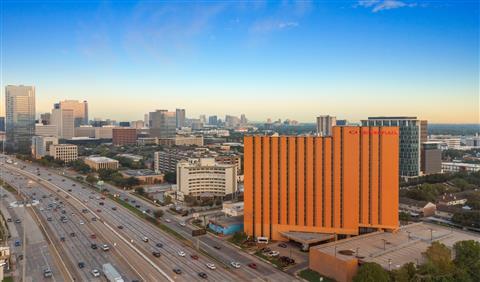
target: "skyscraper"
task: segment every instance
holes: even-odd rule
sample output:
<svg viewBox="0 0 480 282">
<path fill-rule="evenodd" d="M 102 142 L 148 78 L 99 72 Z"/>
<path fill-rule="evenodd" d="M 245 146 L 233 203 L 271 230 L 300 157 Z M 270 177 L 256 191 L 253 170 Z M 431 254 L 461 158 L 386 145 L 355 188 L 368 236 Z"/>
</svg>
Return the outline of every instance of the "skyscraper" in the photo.
<svg viewBox="0 0 480 282">
<path fill-rule="evenodd" d="M 246 125 L 248 122 L 248 121 L 245 114 L 241 114 L 240 120 L 240 124 L 242 125 Z"/>
<path fill-rule="evenodd" d="M 73 110 L 74 124 L 75 127 L 79 127 L 81 125 L 87 125 L 88 123 L 88 102 L 86 101 L 80 102 L 77 100 L 66 100 L 58 102 L 59 108 L 67 110 Z"/>
<path fill-rule="evenodd" d="M 176 109 L 176 128 L 180 128 L 185 126 L 186 113 L 185 109 Z"/>
<path fill-rule="evenodd" d="M 336 117 L 327 115 L 321 115 L 316 118 L 316 125 L 317 135 L 320 136 L 331 136 L 332 132 L 332 127 L 336 125 Z"/>
<path fill-rule="evenodd" d="M 358 235 L 362 229 L 382 229 L 393 230 L 398 228 L 398 207 L 399 185 L 398 169 L 399 131 L 398 127 L 373 127 L 339 126 L 332 128 L 332 136 L 324 137 L 283 136 L 279 137 L 261 136 L 248 136 L 244 138 L 244 231 L 255 238 L 264 237 L 275 240 L 288 240 L 288 233 L 299 232 L 345 235 Z"/>
<path fill-rule="evenodd" d="M 218 123 L 218 119 L 216 115 L 212 115 L 214 116 L 209 116 L 209 120 L 208 124 L 211 125 L 217 125 Z"/>
<path fill-rule="evenodd" d="M 21 85 L 17 86 L 13 85 L 7 85 L 5 89 L 6 119 L 6 141 L 5 143 L 7 151 L 12 152 L 30 153 L 31 147 L 31 143 L 35 130 L 35 88 L 32 86 L 25 86 Z"/>
<path fill-rule="evenodd" d="M 368 120 L 362 120 L 362 126 L 399 126 L 400 140 L 399 144 L 400 148 L 399 153 L 399 172 L 401 177 L 415 177 L 420 175 L 420 169 L 421 165 L 420 152 L 421 149 L 420 142 L 422 138 L 422 122 L 415 117 L 369 117 Z M 423 130 L 426 130 L 426 124 L 423 122 Z"/>
<path fill-rule="evenodd" d="M 150 132 L 150 137 L 168 138 L 175 137 L 176 133 L 176 112 L 169 112 L 166 110 L 157 110 L 154 112 L 150 112 L 149 118 Z"/>
<path fill-rule="evenodd" d="M 74 125 L 75 121 L 74 116 L 74 111 L 71 109 L 63 109 L 59 108 L 58 103 L 52 111 L 51 118 L 51 124 L 56 125 L 58 134 L 57 133 L 58 138 L 68 139 L 72 139 L 75 135 L 75 129 Z"/>
</svg>

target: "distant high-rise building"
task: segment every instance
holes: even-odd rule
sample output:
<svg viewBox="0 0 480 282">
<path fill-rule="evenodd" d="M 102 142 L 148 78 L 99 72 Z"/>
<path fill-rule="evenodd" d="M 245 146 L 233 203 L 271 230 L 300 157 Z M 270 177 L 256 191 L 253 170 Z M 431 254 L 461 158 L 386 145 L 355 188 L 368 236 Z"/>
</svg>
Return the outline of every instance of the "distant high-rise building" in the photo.
<svg viewBox="0 0 480 282">
<path fill-rule="evenodd" d="M 144 128 L 145 125 L 144 122 L 145 121 L 139 120 L 135 121 L 132 121 L 130 124 L 131 127 L 134 128 L 139 129 Z"/>
<path fill-rule="evenodd" d="M 154 112 L 150 112 L 149 118 L 150 132 L 150 137 L 168 138 L 175 137 L 176 133 L 176 112 L 169 112 L 166 110 L 157 110 Z"/>
<path fill-rule="evenodd" d="M 48 125 L 51 124 L 51 113 L 44 113 L 40 115 L 40 123 L 44 125 Z"/>
<path fill-rule="evenodd" d="M 441 155 L 442 157 L 442 152 L 440 148 L 440 142 L 427 142 L 429 141 L 421 143 L 421 170 L 424 175 L 433 174 L 442 172 L 442 162 Z"/>
<path fill-rule="evenodd" d="M 343 120 L 336 120 L 336 125 L 339 126 L 346 126 L 348 123 L 349 122 L 345 119 L 341 119 Z"/>
<path fill-rule="evenodd" d="M 0 117 L 0 131 L 5 131 L 5 117 Z"/>
<path fill-rule="evenodd" d="M 200 115 L 199 118 L 200 122 L 204 124 L 207 122 L 206 119 L 206 115 Z"/>
<path fill-rule="evenodd" d="M 144 126 L 148 128 L 150 126 L 149 123 L 149 114 L 144 114 Z"/>
<path fill-rule="evenodd" d="M 122 127 L 130 127 L 130 122 L 121 121 L 123 122 L 119 122 L 119 126 Z"/>
<path fill-rule="evenodd" d="M 240 119 L 238 117 L 229 115 L 226 115 L 225 118 L 225 126 L 230 128 L 234 128 L 239 126 L 240 124 Z"/>
<path fill-rule="evenodd" d="M 81 125 L 87 125 L 88 123 L 88 102 L 86 101 L 81 102 L 77 100 L 63 100 L 65 101 L 61 101 L 57 104 L 58 108 L 66 110 L 73 110 L 74 124 L 75 127 L 79 127 Z"/>
<path fill-rule="evenodd" d="M 175 115 L 176 119 L 176 128 L 180 128 L 185 126 L 186 113 L 185 109 L 176 109 Z"/>
<path fill-rule="evenodd" d="M 368 120 L 362 120 L 362 126 L 398 126 L 400 134 L 400 152 L 399 150 L 400 155 L 399 162 L 400 176 L 405 177 L 415 177 L 420 175 L 421 160 L 420 156 L 421 156 L 420 150 L 421 150 L 420 144 L 422 130 L 421 127 L 421 121 L 414 117 L 369 117 Z"/>
<path fill-rule="evenodd" d="M 59 107 L 52 110 L 51 119 L 51 124 L 56 125 L 57 129 L 57 134 L 58 138 L 63 139 L 72 139 L 75 135 L 75 130 L 74 123 L 75 125 L 74 112 L 72 109 L 63 109 Z"/>
<path fill-rule="evenodd" d="M 246 125 L 248 122 L 248 121 L 245 114 L 241 114 L 240 120 L 240 124 L 242 125 Z"/>
<path fill-rule="evenodd" d="M 336 125 L 336 116 L 322 115 L 317 117 L 316 124 L 316 128 L 318 136 L 331 136 L 332 132 L 332 127 Z"/>
<path fill-rule="evenodd" d="M 421 120 L 420 123 L 420 142 L 421 144 L 428 141 L 428 121 L 426 120 Z"/>
<path fill-rule="evenodd" d="M 35 88 L 32 86 L 25 86 L 21 85 L 17 86 L 13 85 L 6 85 L 5 92 L 6 117 L 5 121 L 6 137 L 5 145 L 8 152 L 13 152 L 30 153 L 32 140 L 35 130 Z"/>
<path fill-rule="evenodd" d="M 218 119 L 216 115 L 212 115 L 214 116 L 209 116 L 209 120 L 208 124 L 211 125 L 217 125 L 218 123 Z"/>
</svg>

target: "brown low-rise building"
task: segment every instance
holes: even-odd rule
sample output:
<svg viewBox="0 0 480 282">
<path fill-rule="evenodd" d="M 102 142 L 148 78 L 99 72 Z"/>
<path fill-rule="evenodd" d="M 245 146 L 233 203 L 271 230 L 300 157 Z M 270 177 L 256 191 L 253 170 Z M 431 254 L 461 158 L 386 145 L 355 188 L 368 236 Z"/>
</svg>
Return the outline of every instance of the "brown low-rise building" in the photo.
<svg viewBox="0 0 480 282">
<path fill-rule="evenodd" d="M 147 169 L 140 169 L 138 170 L 129 170 L 121 171 L 122 176 L 127 178 L 128 177 L 133 177 L 139 180 L 141 184 L 154 184 L 163 183 L 164 181 L 164 174 L 159 173 L 155 173 L 154 171 Z"/>
</svg>

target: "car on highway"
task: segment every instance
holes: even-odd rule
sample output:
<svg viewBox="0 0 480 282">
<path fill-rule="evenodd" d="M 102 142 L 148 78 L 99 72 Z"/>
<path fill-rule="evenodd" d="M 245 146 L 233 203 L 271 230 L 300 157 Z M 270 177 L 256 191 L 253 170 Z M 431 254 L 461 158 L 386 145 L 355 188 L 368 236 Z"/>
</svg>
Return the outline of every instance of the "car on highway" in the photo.
<svg viewBox="0 0 480 282">
<path fill-rule="evenodd" d="M 97 269 L 92 269 L 91 272 L 92 276 L 95 277 L 99 277 L 100 275 L 100 271 Z"/>
<path fill-rule="evenodd" d="M 92 243 L 91 246 L 92 249 L 97 249 L 98 248 L 97 245 L 98 244 Z"/>
<path fill-rule="evenodd" d="M 75 237 L 76 236 L 75 232 L 71 232 L 70 235 L 70 237 Z"/>
<path fill-rule="evenodd" d="M 78 265 L 78 267 L 82 269 L 83 268 L 85 267 L 85 263 L 83 262 L 79 262 Z"/>
<path fill-rule="evenodd" d="M 137 209 L 141 207 L 140 205 L 135 205 L 135 206 Z"/>
<path fill-rule="evenodd" d="M 186 255 L 184 251 L 178 251 L 178 255 L 182 257 L 186 257 L 184 256 Z"/>
<path fill-rule="evenodd" d="M 158 243 L 157 242 L 156 247 L 162 248 L 163 246 L 163 244 L 162 243 Z"/>
<path fill-rule="evenodd" d="M 117 211 L 117 207 L 113 206 L 111 209 L 115 211 L 116 209 Z"/>
<path fill-rule="evenodd" d="M 198 255 L 194 254 L 192 254 L 191 257 L 192 259 L 197 260 L 199 259 Z"/>
<path fill-rule="evenodd" d="M 253 269 L 257 269 L 257 265 L 254 263 L 249 263 L 248 266 Z"/>
<path fill-rule="evenodd" d="M 218 250 L 222 249 L 221 248 L 220 246 L 216 245 L 213 247 Z"/>
<path fill-rule="evenodd" d="M 103 206 L 104 204 L 104 202 L 99 202 L 99 205 Z"/>
<path fill-rule="evenodd" d="M 154 251 L 156 250 L 152 251 L 152 255 L 156 257 L 160 257 L 161 255 L 162 254 L 158 251 Z"/>
<path fill-rule="evenodd" d="M 20 224 L 21 222 L 21 220 L 20 219 L 16 219 L 15 222 L 16 224 Z"/>
<path fill-rule="evenodd" d="M 96 217 L 92 217 L 91 220 L 93 221 L 97 221 Z"/>
<path fill-rule="evenodd" d="M 95 210 L 100 213 L 102 211 L 99 209 Z"/>
<path fill-rule="evenodd" d="M 117 227 L 118 229 L 122 229 L 125 228 L 121 225 L 118 225 Z"/>
<path fill-rule="evenodd" d="M 43 274 L 44 278 L 49 278 L 53 276 L 53 273 L 51 269 L 50 268 L 46 268 L 45 270 L 44 268 Z"/>
<path fill-rule="evenodd" d="M 169 223 L 172 221 L 169 219 L 165 219 L 166 222 Z"/>
<path fill-rule="evenodd" d="M 277 245 L 282 248 L 287 248 L 287 244 L 285 243 L 281 243 Z"/>
<path fill-rule="evenodd" d="M 52 217 L 47 217 L 47 221 L 52 221 Z"/>
<path fill-rule="evenodd" d="M 80 221 L 79 223 L 80 225 L 84 225 L 84 221 Z"/>
<path fill-rule="evenodd" d="M 240 263 L 233 261 L 231 262 L 231 266 L 238 269 L 239 267 L 240 269 Z"/>
<path fill-rule="evenodd" d="M 185 227 L 186 225 L 186 223 L 184 222 L 180 222 L 179 224 L 180 226 Z"/>
<path fill-rule="evenodd" d="M 96 235 L 95 234 L 91 234 L 90 237 L 92 239 L 96 239 Z"/>
<path fill-rule="evenodd" d="M 64 242 L 65 241 L 65 237 L 61 236 L 60 239 L 61 242 Z"/>
<path fill-rule="evenodd" d="M 174 267 L 173 272 L 177 274 L 181 274 L 182 272 L 180 268 L 175 268 Z"/>
<path fill-rule="evenodd" d="M 14 245 L 17 246 L 21 246 L 21 244 L 20 240 L 15 240 L 15 241 Z"/>
<path fill-rule="evenodd" d="M 199 272 L 198 275 L 200 277 L 204 279 L 207 279 L 208 277 L 208 275 L 207 274 L 203 272 Z"/>
<path fill-rule="evenodd" d="M 217 269 L 216 268 L 215 264 L 211 263 L 206 263 L 206 265 L 209 269 L 213 270 Z"/>
<path fill-rule="evenodd" d="M 144 237 L 142 239 L 144 242 L 148 242 L 149 241 L 148 237 Z"/>
<path fill-rule="evenodd" d="M 7 222 L 12 222 L 12 219 L 11 218 L 7 218 Z"/>
<path fill-rule="evenodd" d="M 107 244 L 103 244 L 102 246 L 102 250 L 104 251 L 108 251 L 109 250 L 109 246 Z"/>
<path fill-rule="evenodd" d="M 71 192 L 72 192 L 72 189 L 69 189 L 66 191 Z"/>
</svg>

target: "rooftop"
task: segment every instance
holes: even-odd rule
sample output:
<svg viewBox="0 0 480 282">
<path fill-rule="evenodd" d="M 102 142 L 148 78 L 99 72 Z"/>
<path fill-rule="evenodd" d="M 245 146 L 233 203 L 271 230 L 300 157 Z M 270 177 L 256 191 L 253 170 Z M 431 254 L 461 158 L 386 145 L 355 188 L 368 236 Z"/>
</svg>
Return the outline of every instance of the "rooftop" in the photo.
<svg viewBox="0 0 480 282">
<path fill-rule="evenodd" d="M 87 159 L 97 163 L 115 162 L 119 162 L 118 161 L 107 157 L 99 156 L 90 156 L 85 158 Z"/>
<path fill-rule="evenodd" d="M 391 269 L 399 268 L 404 264 L 410 262 L 416 262 L 421 263 L 423 259 L 422 254 L 430 245 L 432 239 L 451 247 L 458 241 L 469 240 L 474 240 L 480 242 L 480 237 L 476 234 L 432 224 L 424 223 L 414 223 L 402 227 L 396 232 L 392 233 L 380 231 L 330 243 L 313 247 L 314 250 L 329 254 L 339 259 L 347 261 L 354 259 L 358 259 L 364 262 L 375 262 L 388 269 L 390 264 Z"/>
<path fill-rule="evenodd" d="M 161 175 L 149 169 L 139 169 L 137 170 L 125 170 L 121 172 L 123 174 L 134 177 L 143 176 L 148 176 Z"/>
</svg>

